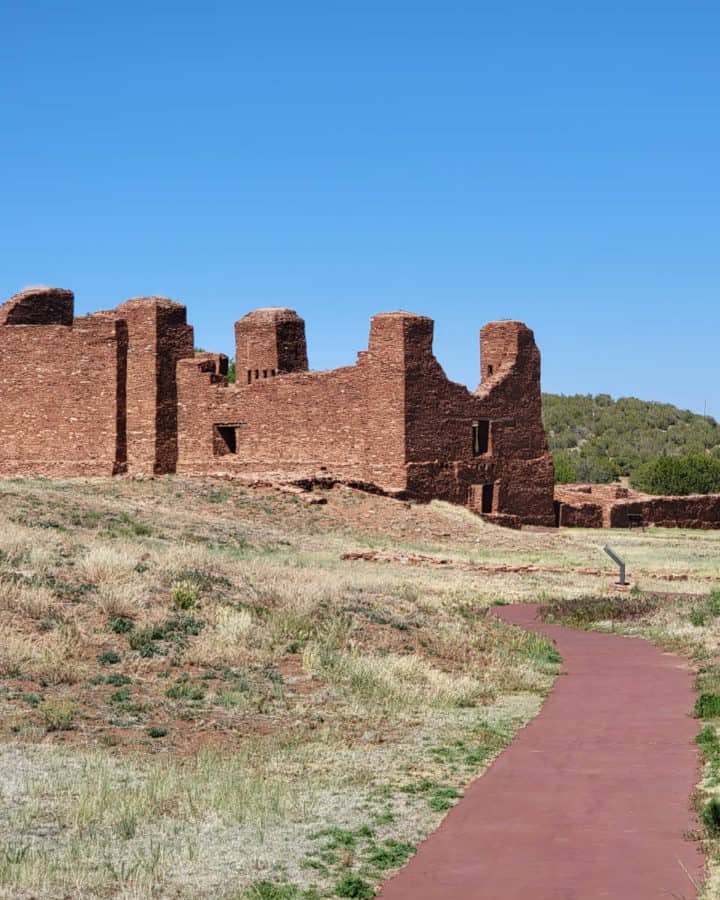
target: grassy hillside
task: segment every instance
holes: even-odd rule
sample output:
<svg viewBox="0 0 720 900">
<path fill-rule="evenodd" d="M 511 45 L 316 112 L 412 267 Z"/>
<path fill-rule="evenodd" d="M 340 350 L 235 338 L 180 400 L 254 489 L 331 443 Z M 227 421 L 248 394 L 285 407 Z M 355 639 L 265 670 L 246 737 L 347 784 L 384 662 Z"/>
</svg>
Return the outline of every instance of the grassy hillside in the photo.
<svg viewBox="0 0 720 900">
<path fill-rule="evenodd" d="M 486 616 L 491 603 L 546 597 L 570 598 L 603 591 L 615 576 L 594 532 L 519 532 L 496 528 L 460 508 L 440 503 L 418 506 L 339 487 L 302 497 L 213 480 L 153 479 L 0 482 L 0 898 L 172 898 L 176 900 L 315 900 L 326 897 L 370 898 L 379 883 L 404 863 L 493 757 L 538 710 L 559 666 L 553 646 Z M 683 591 L 704 594 L 719 580 L 720 532 L 665 532 L 617 534 L 613 540 L 635 577 L 650 591 L 667 590 L 669 577 L 684 577 Z"/>
<path fill-rule="evenodd" d="M 720 460 L 720 425 L 710 416 L 705 417 L 669 404 L 643 401 L 636 398 L 621 398 L 615 401 L 608 395 L 567 395 L 543 394 L 544 421 L 551 449 L 555 455 L 559 480 L 608 482 L 620 476 L 633 476 L 643 464 L 656 457 L 664 455 L 679 456 L 708 453 Z"/>
</svg>

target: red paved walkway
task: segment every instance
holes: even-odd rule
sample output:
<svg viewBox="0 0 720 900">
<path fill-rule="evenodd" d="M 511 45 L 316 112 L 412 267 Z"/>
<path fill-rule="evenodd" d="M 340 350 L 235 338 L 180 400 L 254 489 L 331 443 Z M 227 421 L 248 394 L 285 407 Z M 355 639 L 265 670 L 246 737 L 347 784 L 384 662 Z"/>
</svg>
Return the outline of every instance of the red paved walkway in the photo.
<svg viewBox="0 0 720 900">
<path fill-rule="evenodd" d="M 697 781 L 699 761 L 693 741 L 699 723 L 690 717 L 694 699 L 691 674 L 683 661 L 642 640 L 578 631 L 537 622 L 535 606 L 498 607 L 501 618 L 552 637 L 564 659 L 564 671 L 540 714 L 499 757 L 484 776 L 475 781 L 438 830 L 420 848 L 415 858 L 382 890 L 381 900 L 638 900 L 690 900 L 697 895 L 685 868 L 698 883 L 703 876 L 703 861 L 697 845 L 682 836 L 695 827 L 688 800 Z"/>
</svg>

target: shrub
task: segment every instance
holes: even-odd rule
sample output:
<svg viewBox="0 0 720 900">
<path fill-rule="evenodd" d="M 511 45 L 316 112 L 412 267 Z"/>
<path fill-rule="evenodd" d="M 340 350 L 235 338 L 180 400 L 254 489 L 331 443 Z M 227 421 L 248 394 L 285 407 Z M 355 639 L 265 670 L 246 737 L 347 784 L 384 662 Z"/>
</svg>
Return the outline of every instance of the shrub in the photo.
<svg viewBox="0 0 720 900">
<path fill-rule="evenodd" d="M 76 705 L 70 702 L 63 702 L 51 700 L 46 700 L 39 708 L 39 713 L 44 722 L 48 732 L 55 731 L 65 731 L 71 729 L 78 712 Z"/>
<path fill-rule="evenodd" d="M 119 616 L 108 619 L 108 628 L 115 633 L 120 634 L 125 634 L 133 630 L 134 624 L 132 620 L 123 616 Z"/>
<path fill-rule="evenodd" d="M 150 626 L 140 629 L 135 629 L 128 634 L 128 642 L 131 649 L 137 651 L 142 658 L 149 658 L 159 652 L 153 638 L 153 628 Z"/>
<path fill-rule="evenodd" d="M 100 665 L 110 665 L 119 663 L 121 660 L 121 656 L 117 652 L 113 651 L 105 651 L 97 657 L 97 659 Z"/>
<path fill-rule="evenodd" d="M 194 607 L 197 602 L 197 592 L 191 587 L 187 585 L 178 585 L 173 588 L 172 595 L 173 603 L 177 609 L 188 610 Z"/>
<path fill-rule="evenodd" d="M 701 607 L 694 607 L 690 613 L 690 621 L 693 626 L 700 627 L 704 626 L 706 623 L 707 614 L 706 610 Z"/>
<path fill-rule="evenodd" d="M 709 837 L 716 837 L 720 836 L 720 801 L 716 798 L 711 798 L 703 807 L 701 811 L 701 819 L 704 827 Z"/>
<path fill-rule="evenodd" d="M 151 727 L 147 729 L 148 736 L 154 739 L 158 739 L 164 737 L 168 734 L 168 729 L 161 727 Z"/>
</svg>

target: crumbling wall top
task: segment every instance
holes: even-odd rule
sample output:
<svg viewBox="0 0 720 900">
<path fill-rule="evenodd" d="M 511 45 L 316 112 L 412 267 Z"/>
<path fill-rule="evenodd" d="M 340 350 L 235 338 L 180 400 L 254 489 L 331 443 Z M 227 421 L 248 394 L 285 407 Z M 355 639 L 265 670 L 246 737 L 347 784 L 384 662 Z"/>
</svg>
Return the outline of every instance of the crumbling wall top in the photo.
<svg viewBox="0 0 720 900">
<path fill-rule="evenodd" d="M 260 307 L 248 313 L 238 321 L 247 324 L 270 324 L 293 321 L 303 321 L 294 309 L 282 307 Z"/>
<path fill-rule="evenodd" d="M 267 307 L 257 309 L 247 314 L 235 323 L 236 355 L 236 367 L 239 383 L 247 379 L 247 383 L 287 373 L 308 371 L 308 363 L 304 321 L 293 309 L 280 307 Z"/>
<path fill-rule="evenodd" d="M 55 325 L 72 326 L 74 311 L 74 293 L 69 290 L 51 287 L 30 287 L 12 297 L 0 307 L 0 325 Z"/>
</svg>

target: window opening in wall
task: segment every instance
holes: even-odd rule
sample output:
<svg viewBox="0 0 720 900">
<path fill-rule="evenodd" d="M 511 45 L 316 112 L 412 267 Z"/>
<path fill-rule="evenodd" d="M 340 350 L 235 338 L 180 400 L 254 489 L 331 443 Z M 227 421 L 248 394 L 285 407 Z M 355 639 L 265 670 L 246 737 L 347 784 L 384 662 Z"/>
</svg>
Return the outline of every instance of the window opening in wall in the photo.
<svg viewBox="0 0 720 900">
<path fill-rule="evenodd" d="M 267 370 L 263 370 L 263 377 L 265 380 L 268 376 L 268 372 Z"/>
<path fill-rule="evenodd" d="M 228 425 L 214 424 L 214 451 L 215 455 L 237 454 L 237 425 Z"/>
<path fill-rule="evenodd" d="M 253 371 L 249 370 L 247 372 L 247 377 L 248 383 L 251 383 L 252 381 L 252 372 Z"/>
<path fill-rule="evenodd" d="M 255 380 L 259 379 L 259 370 L 255 370 L 254 374 Z"/>
<path fill-rule="evenodd" d="M 271 376 L 274 377 L 276 376 L 276 371 L 277 370 L 273 369 L 271 371 Z"/>
<path fill-rule="evenodd" d="M 485 483 L 482 488 L 481 512 L 484 514 L 489 514 L 493 512 L 494 487 L 494 483 Z"/>
<path fill-rule="evenodd" d="M 487 454 L 489 450 L 489 445 L 490 423 L 488 419 L 482 419 L 472 423 L 472 439 L 473 455 L 477 456 Z"/>
</svg>

